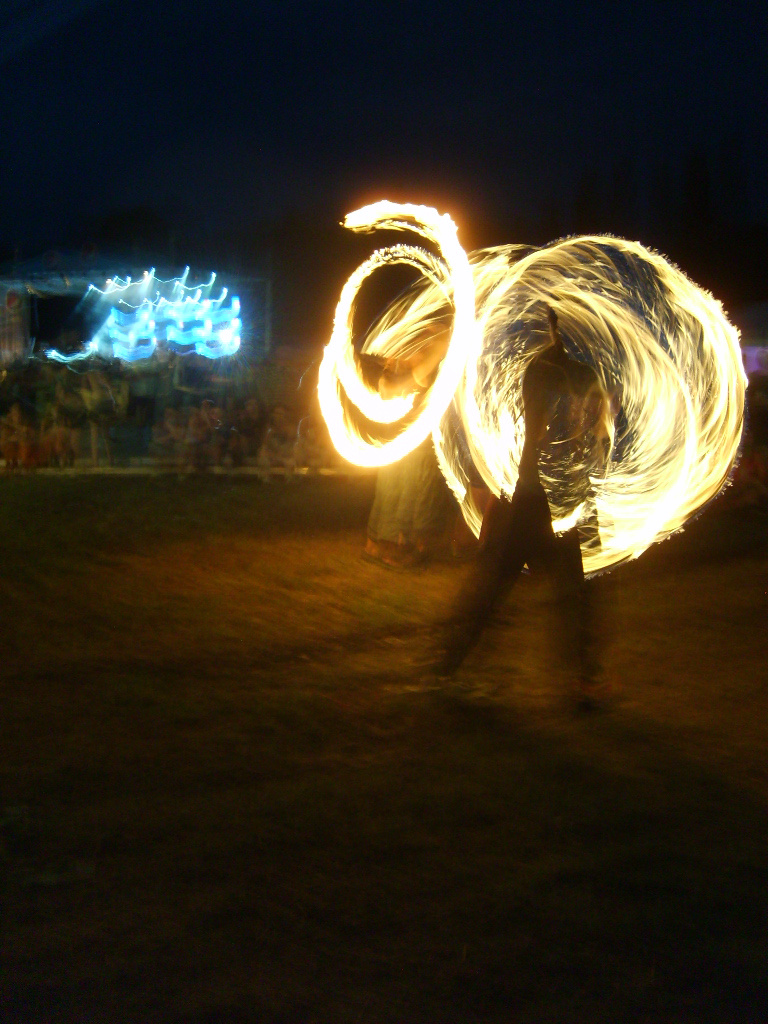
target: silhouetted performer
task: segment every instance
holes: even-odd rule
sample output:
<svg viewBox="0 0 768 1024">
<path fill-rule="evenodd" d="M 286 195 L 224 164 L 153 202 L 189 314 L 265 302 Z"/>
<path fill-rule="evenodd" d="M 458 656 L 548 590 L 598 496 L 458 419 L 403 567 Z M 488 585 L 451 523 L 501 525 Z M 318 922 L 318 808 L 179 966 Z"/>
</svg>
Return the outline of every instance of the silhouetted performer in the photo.
<svg viewBox="0 0 768 1024">
<path fill-rule="evenodd" d="M 592 653 L 592 610 L 584 576 L 578 527 L 555 536 L 548 499 L 539 477 L 540 463 L 559 445 L 560 456 L 589 448 L 595 452 L 603 445 L 608 400 L 593 369 L 567 356 L 558 330 L 556 313 L 549 309 L 550 345 L 530 362 L 522 378 L 522 396 L 525 433 L 518 480 L 512 497 L 492 497 L 484 515 L 476 568 L 460 595 L 447 633 L 439 672 L 452 675 L 476 643 L 496 606 L 513 585 L 526 564 L 532 572 L 544 570 L 553 576 L 562 623 L 560 638 L 569 661 L 575 664 L 580 690 L 586 700 L 597 692 L 597 666 Z M 601 460 L 596 454 L 593 466 Z"/>
</svg>

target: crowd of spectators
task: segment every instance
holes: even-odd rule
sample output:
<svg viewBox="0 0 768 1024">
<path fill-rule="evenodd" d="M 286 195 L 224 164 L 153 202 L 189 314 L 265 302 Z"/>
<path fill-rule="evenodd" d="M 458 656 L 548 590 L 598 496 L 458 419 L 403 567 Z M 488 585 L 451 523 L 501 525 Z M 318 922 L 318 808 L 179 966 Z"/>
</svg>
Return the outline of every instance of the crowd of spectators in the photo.
<svg viewBox="0 0 768 1024">
<path fill-rule="evenodd" d="M 0 371 L 0 454 L 6 472 L 29 472 L 46 468 L 142 465 L 199 472 L 210 467 L 243 468 L 280 473 L 337 468 L 342 464 L 333 447 L 319 409 L 312 372 L 302 377 L 301 369 L 263 361 L 223 375 L 215 363 L 186 357 L 139 370 L 112 365 L 75 370 L 60 364 L 34 362 Z M 739 460 L 732 477 L 729 500 L 742 504 L 768 504 L 768 374 L 751 374 L 747 394 L 747 416 Z"/>
<path fill-rule="evenodd" d="M 315 393 L 301 386 L 301 373 L 265 362 L 246 367 L 238 366 L 225 374 L 211 361 L 187 357 L 136 370 L 115 365 L 91 366 L 83 369 L 57 364 L 32 362 L 0 372 L 0 451 L 6 472 L 29 472 L 40 469 L 108 465 L 144 465 L 199 472 L 210 467 L 238 468 L 250 466 L 262 472 L 330 469 L 340 465 L 319 411 Z"/>
</svg>

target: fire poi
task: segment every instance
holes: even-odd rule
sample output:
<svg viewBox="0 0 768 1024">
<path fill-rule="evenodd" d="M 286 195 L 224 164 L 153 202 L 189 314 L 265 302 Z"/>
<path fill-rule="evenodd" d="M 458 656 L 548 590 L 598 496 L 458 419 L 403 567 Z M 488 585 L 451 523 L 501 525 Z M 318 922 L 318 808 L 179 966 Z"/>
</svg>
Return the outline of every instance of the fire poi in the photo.
<svg viewBox="0 0 768 1024">
<path fill-rule="evenodd" d="M 719 302 L 661 256 L 636 242 L 609 236 L 571 237 L 538 249 L 509 245 L 467 254 L 460 246 L 454 221 L 431 208 L 383 201 L 348 214 L 343 224 L 354 231 L 393 230 L 415 232 L 437 252 L 406 243 L 377 250 L 355 270 L 343 288 L 320 370 L 319 400 L 333 443 L 344 458 L 360 466 L 381 466 L 402 458 L 431 433 L 441 469 L 472 531 L 478 535 L 482 519 L 468 483 L 478 473 L 493 494 L 513 494 L 523 442 L 521 383 L 526 366 L 548 343 L 546 309 L 555 310 L 568 354 L 594 368 L 613 410 L 605 425 L 605 452 L 598 465 L 575 465 L 572 445 L 563 459 L 555 458 L 542 475 L 556 532 L 567 529 L 591 514 L 598 518 L 600 545 L 583 545 L 584 572 L 591 574 L 638 556 L 652 544 L 674 533 L 725 486 L 738 452 L 743 423 L 746 382 L 736 329 L 730 324 Z M 354 343 L 352 323 L 360 285 L 378 268 L 393 264 L 413 265 L 423 276 L 384 311 L 368 332 L 358 352 L 383 359 L 411 358 L 425 343 L 425 328 L 450 314 L 450 342 L 435 377 L 426 390 L 386 399 L 366 381 Z M 579 481 L 591 483 L 588 501 Z"/>
</svg>

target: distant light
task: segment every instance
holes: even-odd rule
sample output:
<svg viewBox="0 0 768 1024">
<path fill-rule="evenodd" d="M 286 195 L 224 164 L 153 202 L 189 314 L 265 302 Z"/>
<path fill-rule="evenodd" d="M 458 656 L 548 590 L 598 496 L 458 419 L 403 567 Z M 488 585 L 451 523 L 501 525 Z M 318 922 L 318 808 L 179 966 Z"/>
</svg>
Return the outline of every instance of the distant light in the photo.
<svg viewBox="0 0 768 1024">
<path fill-rule="evenodd" d="M 217 275 L 213 274 L 204 286 L 186 287 L 190 267 L 186 267 L 181 277 L 165 281 L 155 278 L 155 268 L 144 272 L 140 280 L 133 284 L 131 278 L 108 278 L 104 291 L 91 284 L 87 293 L 95 292 L 109 300 L 110 308 L 94 337 L 82 352 L 69 355 L 49 351 L 49 358 L 64 362 L 71 362 L 99 352 L 129 362 L 148 358 L 159 344 L 183 353 L 193 351 L 210 359 L 221 358 L 233 354 L 240 346 L 240 300 L 234 298 L 228 307 L 223 306 L 228 289 L 222 289 L 218 298 L 211 298 L 210 292 Z M 155 294 L 151 300 L 147 292 Z"/>
</svg>

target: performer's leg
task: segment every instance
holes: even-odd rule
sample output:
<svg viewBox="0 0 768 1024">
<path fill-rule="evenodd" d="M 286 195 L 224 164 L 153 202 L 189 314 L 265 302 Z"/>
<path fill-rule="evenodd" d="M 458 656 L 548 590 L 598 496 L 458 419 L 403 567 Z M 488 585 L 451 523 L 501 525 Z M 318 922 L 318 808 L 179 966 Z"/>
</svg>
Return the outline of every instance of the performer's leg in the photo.
<svg viewBox="0 0 768 1024">
<path fill-rule="evenodd" d="M 398 499 L 395 510 L 395 521 L 397 528 L 397 541 L 403 550 L 412 543 L 412 539 L 414 511 L 418 496 L 419 480 L 420 452 L 418 448 L 402 458 L 397 464 L 400 472 L 399 479 Z"/>
<path fill-rule="evenodd" d="M 446 540 L 445 536 L 452 502 L 448 487 L 439 467 L 431 438 L 416 449 L 420 454 L 417 491 L 414 505 L 412 530 L 416 560 L 423 560 L 436 554 Z"/>
<path fill-rule="evenodd" d="M 560 627 L 559 633 L 564 664 L 574 666 L 579 691 L 584 697 L 595 694 L 600 678 L 600 668 L 596 653 L 596 644 L 593 599 L 593 593 L 584 576 L 579 531 L 575 528 L 556 538 L 552 565 L 555 588 L 555 597 Z"/>
<path fill-rule="evenodd" d="M 366 554 L 375 558 L 381 558 L 382 554 L 396 547 L 399 538 L 400 524 L 398 512 L 402 488 L 403 469 L 400 463 L 382 466 L 378 471 L 374 499 L 367 525 L 367 542 L 365 550 Z"/>
<path fill-rule="evenodd" d="M 482 546 L 457 599 L 446 630 L 438 663 L 438 671 L 444 674 L 454 673 L 477 643 L 494 610 L 512 587 L 526 562 L 530 532 L 524 505 L 513 497 L 512 501 L 505 499 L 493 499 L 487 508 L 482 531 Z"/>
</svg>

